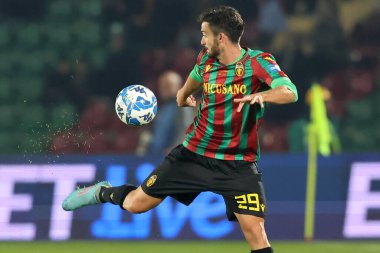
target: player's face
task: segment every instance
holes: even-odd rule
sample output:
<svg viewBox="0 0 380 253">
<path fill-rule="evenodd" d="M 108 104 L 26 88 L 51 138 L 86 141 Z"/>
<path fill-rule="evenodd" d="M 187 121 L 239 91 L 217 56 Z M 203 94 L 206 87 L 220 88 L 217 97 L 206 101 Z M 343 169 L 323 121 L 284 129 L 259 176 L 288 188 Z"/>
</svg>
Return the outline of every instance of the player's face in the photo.
<svg viewBox="0 0 380 253">
<path fill-rule="evenodd" d="M 202 38 L 201 42 L 202 46 L 204 46 L 207 51 L 207 55 L 208 53 L 209 57 L 218 58 L 218 57 L 220 54 L 220 43 L 218 39 L 218 36 L 215 35 L 211 29 L 211 28 L 208 22 L 203 22 L 201 25 Z"/>
</svg>

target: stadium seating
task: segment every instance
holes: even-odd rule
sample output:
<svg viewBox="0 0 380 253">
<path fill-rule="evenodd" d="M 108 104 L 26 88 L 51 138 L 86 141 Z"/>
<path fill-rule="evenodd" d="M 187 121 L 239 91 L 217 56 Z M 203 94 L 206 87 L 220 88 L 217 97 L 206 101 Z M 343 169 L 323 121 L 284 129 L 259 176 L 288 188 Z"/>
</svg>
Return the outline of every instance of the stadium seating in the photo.
<svg viewBox="0 0 380 253">
<path fill-rule="evenodd" d="M 53 0 L 47 1 L 44 15 L 38 18 L 28 19 L 16 18 L 0 24 L 0 127 L 1 131 L 0 140 L 1 152 L 16 153 L 24 150 L 46 152 L 52 146 L 47 142 L 60 143 L 64 152 L 75 152 L 84 148 L 85 133 L 74 132 L 80 127 L 91 127 L 99 140 L 95 141 L 87 140 L 94 145 L 85 152 L 134 152 L 134 146 L 125 143 L 135 137 L 137 142 L 140 131 L 134 129 L 132 135 L 112 114 L 112 104 L 107 105 L 109 112 L 96 119 L 87 115 L 92 106 L 83 108 L 69 100 L 53 104 L 42 104 L 49 74 L 58 67 L 60 59 L 65 58 L 69 62 L 71 70 L 68 82 L 75 79 L 75 67 L 83 57 L 88 64 L 90 74 L 97 73 L 95 79 L 103 76 L 107 61 L 112 52 L 109 46 L 112 23 L 103 16 L 104 0 Z M 371 42 L 373 32 L 378 24 L 369 15 L 376 4 L 369 0 L 354 0 L 337 3 L 341 14 L 339 18 L 346 37 L 356 43 L 349 43 L 351 61 L 347 65 L 320 78 L 321 84 L 331 91 L 332 97 L 327 104 L 329 116 L 333 122 L 339 122 L 336 127 L 344 148 L 351 151 L 368 151 L 377 150 L 380 139 L 380 76 L 378 69 L 378 59 L 368 59 L 376 50 L 376 43 Z M 155 81 L 159 73 L 171 67 L 185 77 L 192 67 L 199 48 L 183 48 L 174 41 L 172 45 L 144 48 L 136 65 L 141 63 L 141 81 L 156 92 Z M 307 114 L 290 123 L 285 118 L 279 126 L 269 125 L 262 137 L 263 150 L 278 152 L 286 151 L 297 152 L 305 152 L 305 142 L 299 136 L 307 123 Z M 310 31 L 315 25 L 317 21 L 314 16 L 295 12 L 295 16 L 287 15 L 288 31 L 303 41 L 293 46 L 302 46 L 301 51 L 305 50 L 310 53 L 307 42 Z M 284 41 L 275 45 L 276 51 L 281 52 L 286 50 L 288 34 L 282 33 L 275 41 Z M 141 45 L 127 34 L 128 48 L 141 49 Z M 118 28 L 128 27 L 130 19 L 117 17 Z M 68 141 L 66 136 L 70 131 L 81 137 L 73 137 Z M 359 44 L 363 37 L 369 38 L 366 45 Z M 355 30 L 359 31 L 359 42 L 355 41 Z M 369 29 L 355 29 L 359 23 Z M 36 144 L 39 137 L 45 144 Z M 149 32 L 150 26 L 141 26 Z M 307 87 L 307 83 L 295 83 Z M 84 106 L 88 98 L 83 97 Z M 13 140 L 17 140 L 16 144 L 9 144 Z M 113 85 L 105 82 L 104 86 Z M 256 22 L 250 19 L 249 24 Z M 355 10 L 355 15 L 350 14 Z M 61 133 L 66 130 L 66 135 Z M 297 103 L 305 103 L 301 100 Z"/>
<path fill-rule="evenodd" d="M 4 77 L 0 77 L 0 101 L 2 101 L 2 103 L 0 104 L 11 103 L 12 101 L 12 95 L 13 91 L 10 78 Z"/>
</svg>

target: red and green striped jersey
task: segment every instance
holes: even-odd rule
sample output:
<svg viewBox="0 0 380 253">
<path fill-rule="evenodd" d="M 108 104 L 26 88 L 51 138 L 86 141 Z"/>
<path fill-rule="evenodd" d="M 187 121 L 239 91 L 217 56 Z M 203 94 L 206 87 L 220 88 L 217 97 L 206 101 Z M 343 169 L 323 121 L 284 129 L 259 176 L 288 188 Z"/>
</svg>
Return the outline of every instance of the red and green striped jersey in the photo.
<svg viewBox="0 0 380 253">
<path fill-rule="evenodd" d="M 198 114 L 193 123 L 189 127 L 184 138 L 183 145 L 188 149 L 193 152 L 209 157 L 226 160 L 238 160 L 255 161 L 259 160 L 260 154 L 258 131 L 265 110 L 256 104 L 251 106 L 245 105 L 240 113 L 237 112 L 238 103 L 232 101 L 233 99 L 282 85 L 286 85 L 289 89 L 293 91 L 297 100 L 297 90 L 285 73 L 279 67 L 272 55 L 256 50 L 244 48 L 245 53 L 235 62 L 228 65 L 224 65 L 214 58 L 208 57 L 206 50 L 201 51 L 198 57 L 196 65 L 190 77 L 198 81 L 203 83 L 203 91 L 199 107 Z"/>
</svg>

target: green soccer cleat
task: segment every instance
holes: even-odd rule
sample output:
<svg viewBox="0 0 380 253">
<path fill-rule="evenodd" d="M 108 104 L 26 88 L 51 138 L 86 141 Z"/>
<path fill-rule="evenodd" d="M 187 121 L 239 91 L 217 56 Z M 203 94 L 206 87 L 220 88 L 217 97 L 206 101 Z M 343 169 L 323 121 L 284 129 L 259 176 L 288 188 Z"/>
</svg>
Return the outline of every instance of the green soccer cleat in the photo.
<svg viewBox="0 0 380 253">
<path fill-rule="evenodd" d="M 74 191 L 66 197 L 62 204 L 62 208 L 67 211 L 72 211 L 80 208 L 85 206 L 94 205 L 102 202 L 98 199 L 98 194 L 102 186 L 103 187 L 113 187 L 110 183 L 106 181 L 103 181 L 88 187 L 80 188 Z"/>
</svg>

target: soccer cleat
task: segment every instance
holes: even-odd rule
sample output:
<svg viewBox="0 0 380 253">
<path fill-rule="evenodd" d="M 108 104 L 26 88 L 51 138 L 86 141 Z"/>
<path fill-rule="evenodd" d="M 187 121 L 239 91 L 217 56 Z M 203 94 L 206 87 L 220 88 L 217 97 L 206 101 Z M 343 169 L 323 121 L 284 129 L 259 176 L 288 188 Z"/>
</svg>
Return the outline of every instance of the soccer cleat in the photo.
<svg viewBox="0 0 380 253">
<path fill-rule="evenodd" d="M 80 188 L 74 191 L 66 197 L 62 204 L 62 208 L 67 211 L 72 211 L 80 208 L 85 206 L 94 205 L 102 202 L 98 199 L 99 190 L 100 192 L 101 187 L 113 187 L 110 183 L 106 181 L 103 181 L 88 187 Z"/>
</svg>

